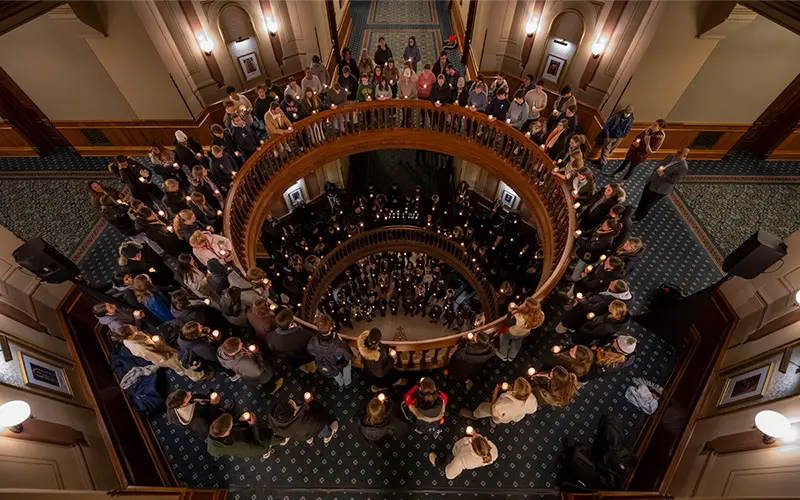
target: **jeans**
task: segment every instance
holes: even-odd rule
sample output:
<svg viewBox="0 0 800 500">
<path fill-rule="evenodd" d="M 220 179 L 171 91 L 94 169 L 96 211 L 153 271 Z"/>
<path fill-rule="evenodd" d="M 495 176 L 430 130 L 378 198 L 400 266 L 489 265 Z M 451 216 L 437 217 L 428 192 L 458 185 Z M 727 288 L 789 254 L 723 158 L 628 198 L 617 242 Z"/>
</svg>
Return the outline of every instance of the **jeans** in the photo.
<svg viewBox="0 0 800 500">
<path fill-rule="evenodd" d="M 622 138 L 606 138 L 603 143 L 601 152 L 599 160 L 601 166 L 603 166 L 607 163 L 609 155 L 616 149 L 617 145 L 621 142 Z"/>
<path fill-rule="evenodd" d="M 322 438 L 326 438 L 330 437 L 332 433 L 331 424 L 332 423 L 329 423 L 325 425 L 325 427 L 318 433 L 318 437 Z"/>
<path fill-rule="evenodd" d="M 340 387 L 349 387 L 351 383 L 352 379 L 351 375 L 352 367 L 352 362 L 349 362 L 344 368 L 343 366 L 342 372 L 338 375 L 333 378 Z"/>
<path fill-rule="evenodd" d="M 513 336 L 507 332 L 500 335 L 499 348 L 499 353 L 501 358 L 507 361 L 511 361 L 516 357 L 520 350 L 525 337 Z"/>
</svg>

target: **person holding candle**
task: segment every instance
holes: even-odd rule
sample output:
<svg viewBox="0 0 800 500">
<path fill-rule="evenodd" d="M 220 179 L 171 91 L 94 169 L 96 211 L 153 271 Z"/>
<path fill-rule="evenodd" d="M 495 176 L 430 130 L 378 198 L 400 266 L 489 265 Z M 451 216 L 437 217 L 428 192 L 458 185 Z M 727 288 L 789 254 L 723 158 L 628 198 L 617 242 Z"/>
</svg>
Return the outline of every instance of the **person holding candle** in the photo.
<svg viewBox="0 0 800 500">
<path fill-rule="evenodd" d="M 530 109 L 529 120 L 539 120 L 541 113 L 547 106 L 547 102 L 548 100 L 547 95 L 543 88 L 544 86 L 544 80 L 540 79 L 535 82 L 534 87 L 525 93 L 524 100 Z"/>
<path fill-rule="evenodd" d="M 578 330 L 572 335 L 572 339 L 575 343 L 589 346 L 605 342 L 617 332 L 627 330 L 631 321 L 631 316 L 625 303 L 621 300 L 615 299 L 608 306 L 607 310 L 600 314 L 596 315 L 590 312 L 586 316 L 589 321 L 582 324 Z"/>
<path fill-rule="evenodd" d="M 247 125 L 244 119 L 237 115 L 232 118 L 231 128 L 229 129 L 233 142 L 245 161 L 254 154 L 260 145 L 260 141 L 256 133 L 252 127 Z"/>
<path fill-rule="evenodd" d="M 461 107 L 465 107 L 468 106 L 470 95 L 470 91 L 466 85 L 466 81 L 463 76 L 459 76 L 453 89 L 451 93 L 451 101 Z"/>
<path fill-rule="evenodd" d="M 93 309 L 93 313 L 100 324 L 108 328 L 114 334 L 119 334 L 121 328 L 126 325 L 132 325 L 139 326 L 141 319 L 138 314 L 135 317 L 133 309 L 126 307 L 122 307 L 112 303 L 107 302 L 103 302 L 94 305 Z"/>
<path fill-rule="evenodd" d="M 545 316 L 541 308 L 540 302 L 535 298 L 531 296 L 526 298 L 522 305 L 518 306 L 513 303 L 509 304 L 509 311 L 505 320 L 505 325 L 500 335 L 499 348 L 496 355 L 502 360 L 507 362 L 513 360 L 517 355 L 521 349 L 524 338 L 528 336 L 532 330 L 541 326 L 545 320 Z"/>
<path fill-rule="evenodd" d="M 485 84 L 478 82 L 471 90 L 468 98 L 467 105 L 469 107 L 475 111 L 484 112 L 488 106 L 488 101 Z"/>
<path fill-rule="evenodd" d="M 206 370 L 211 370 L 221 367 L 216 352 L 217 348 L 215 344 L 221 340 L 221 334 L 219 330 L 211 330 L 197 322 L 192 321 L 183 325 L 181 332 L 177 340 L 180 361 L 185 366 L 197 366 Z M 217 338 L 212 334 L 212 331 L 218 332 Z"/>
<path fill-rule="evenodd" d="M 217 145 L 213 145 L 210 150 L 209 160 L 210 162 L 210 173 L 211 177 L 224 193 L 228 192 L 233 179 L 234 172 L 238 171 L 239 165 L 235 158 L 221 147 Z"/>
<path fill-rule="evenodd" d="M 175 132 L 175 138 L 173 142 L 175 161 L 182 166 L 190 169 L 196 165 L 205 165 L 204 150 L 200 144 L 181 130 Z"/>
<path fill-rule="evenodd" d="M 301 90 L 304 95 L 309 90 L 311 90 L 313 95 L 317 95 L 323 92 L 323 83 L 313 72 L 311 66 L 306 66 L 304 69 L 304 76 L 301 80 Z"/>
<path fill-rule="evenodd" d="M 427 99 L 429 98 L 434 85 L 437 80 L 436 75 L 431 70 L 430 64 L 425 63 L 422 73 L 418 74 L 415 82 L 418 99 Z"/>
<path fill-rule="evenodd" d="M 473 412 L 462 407 L 460 414 L 471 421 L 491 417 L 492 425 L 516 423 L 520 421 L 527 415 L 535 413 L 538 407 L 536 397 L 532 395 L 530 382 L 523 377 L 518 377 L 514 382 L 512 390 L 503 389 L 501 394 L 501 384 L 496 385 L 491 402 L 482 402 Z"/>
<path fill-rule="evenodd" d="M 291 309 L 285 307 L 276 312 L 276 329 L 267 334 L 267 343 L 270 349 L 278 359 L 282 359 L 294 366 L 303 366 L 304 371 L 313 372 L 313 356 L 309 354 L 307 347 L 313 335 L 310 331 L 295 323 Z"/>
<path fill-rule="evenodd" d="M 378 46 L 374 54 L 374 62 L 376 66 L 382 67 L 386 66 L 393 55 L 391 50 L 387 44 L 384 37 L 380 37 L 378 41 Z"/>
<path fill-rule="evenodd" d="M 616 299 L 627 303 L 632 297 L 626 282 L 622 280 L 614 280 L 609 285 L 607 289 L 602 291 L 587 294 L 586 296 L 581 296 L 573 307 L 567 310 L 562 314 L 560 323 L 556 326 L 555 331 L 560 334 L 575 330 L 579 328 L 588 320 L 587 315 L 592 312 L 595 316 L 604 314 L 608 309 L 609 304 Z"/>
<path fill-rule="evenodd" d="M 415 429 L 417 433 L 424 434 L 431 434 L 435 439 L 440 434 L 448 398 L 444 392 L 438 390 L 436 385 L 432 378 L 428 377 L 423 377 L 420 382 L 411 388 L 405 395 L 403 400 L 404 406 L 413 417 L 415 424 Z"/>
<path fill-rule="evenodd" d="M 288 120 L 293 123 L 301 119 L 302 119 L 302 112 L 300 108 L 300 101 L 302 97 L 299 93 L 297 97 L 293 94 L 287 94 L 281 102 L 280 106 Z"/>
<path fill-rule="evenodd" d="M 148 245 L 143 245 L 137 242 L 128 240 L 124 242 L 120 245 L 118 262 L 120 270 L 133 277 L 141 274 L 145 274 L 149 275 L 153 283 L 160 287 L 176 287 L 180 285 L 173 279 L 172 270 L 165 264 L 163 259 Z"/>
<path fill-rule="evenodd" d="M 551 130 L 562 120 L 566 120 L 567 122 L 566 128 L 568 136 L 570 137 L 576 133 L 578 124 L 578 119 L 577 112 L 578 108 L 577 105 L 570 105 L 561 113 L 552 117 L 549 123 Z"/>
<path fill-rule="evenodd" d="M 530 136 L 531 141 L 538 146 L 540 146 L 545 143 L 548 135 L 547 130 L 547 121 L 545 117 L 540 117 L 534 121 L 529 130 Z"/>
<path fill-rule="evenodd" d="M 542 145 L 542 149 L 554 161 L 563 156 L 564 152 L 568 147 L 569 134 L 567 130 L 568 126 L 568 121 L 564 119 L 558 121 L 556 127 L 550 131 Z"/>
<path fill-rule="evenodd" d="M 351 382 L 352 360 L 352 352 L 348 346 L 333 329 L 333 322 L 329 315 L 322 315 L 316 320 L 317 334 L 308 341 L 307 348 L 308 353 L 313 356 L 317 367 L 317 372 L 326 377 L 333 378 L 340 388 L 350 387 Z"/>
<path fill-rule="evenodd" d="M 130 237 L 134 237 L 140 233 L 136 227 L 128 212 L 129 208 L 127 204 L 117 202 L 118 198 L 112 198 L 111 196 L 103 194 L 99 199 L 99 203 L 98 207 L 100 212 L 101 217 L 124 236 Z"/>
<path fill-rule="evenodd" d="M 159 320 L 163 322 L 172 321 L 174 318 L 170 310 L 169 301 L 164 294 L 153 286 L 153 282 L 147 274 L 141 274 L 134 277 L 132 289 L 138 302 L 150 311 Z"/>
<path fill-rule="evenodd" d="M 221 210 L 214 207 L 207 203 L 206 198 L 200 191 L 193 191 L 189 197 L 188 204 L 190 209 L 194 215 L 195 219 L 201 230 L 205 229 L 211 232 L 220 232 L 222 224 Z M 191 239 L 191 233 L 188 238 Z"/>
<path fill-rule="evenodd" d="M 457 478 L 464 470 L 472 470 L 492 464 L 498 458 L 499 454 L 497 447 L 485 437 L 473 432 L 454 443 L 452 450 L 452 458 L 445 468 L 445 477 L 450 480 Z M 437 455 L 433 452 L 429 452 L 429 461 L 435 466 L 437 462 Z"/>
<path fill-rule="evenodd" d="M 529 115 L 529 107 L 524 100 L 524 94 L 522 90 L 518 90 L 515 94 L 513 99 L 508 108 L 507 119 L 511 120 L 510 125 L 516 129 L 521 130 L 524 124 L 528 121 Z"/>
<path fill-rule="evenodd" d="M 502 92 L 503 95 L 507 95 L 509 91 L 508 81 L 505 78 L 505 73 L 501 71 L 498 74 L 496 78 L 489 87 L 488 92 L 488 98 L 490 101 L 493 100 Z"/>
<path fill-rule="evenodd" d="M 490 101 L 485 111 L 489 116 L 501 121 L 505 121 L 510 107 L 510 102 L 508 101 L 506 92 L 504 88 L 499 88 L 494 96 Z"/>
<path fill-rule="evenodd" d="M 337 82 L 347 95 L 347 101 L 356 101 L 357 89 L 359 85 L 359 80 L 356 75 L 357 73 L 352 72 L 349 66 L 343 66 Z"/>
<path fill-rule="evenodd" d="M 398 418 L 395 414 L 395 407 L 389 398 L 382 394 L 373 397 L 369 402 L 365 411 L 361 411 L 356 417 L 360 434 L 368 441 L 375 443 L 379 443 L 384 442 L 389 439 L 404 438 L 410 434 L 412 430 L 412 426 L 403 418 Z"/>
<path fill-rule="evenodd" d="M 238 93 L 234 86 L 228 86 L 226 89 L 226 94 L 228 95 L 228 99 L 233 103 L 238 113 L 249 127 L 253 125 L 253 118 L 252 114 L 253 110 L 253 106 L 247 97 L 242 94 Z"/>
<path fill-rule="evenodd" d="M 606 289 L 612 281 L 620 279 L 625 279 L 625 273 L 624 262 L 618 256 L 612 256 L 602 261 L 602 265 L 586 267 L 586 275 L 576 282 L 574 288 L 574 294 L 581 293 L 585 296 L 591 293 Z M 588 267 L 592 267 L 591 272 Z"/>
<path fill-rule="evenodd" d="M 206 373 L 203 371 L 185 367 L 179 362 L 178 351 L 155 336 L 151 337 L 143 333 L 134 325 L 125 325 L 120 330 L 118 337 L 134 356 L 144 359 L 160 367 L 172 369 L 179 375 L 184 376 L 195 382 L 205 381 L 213 377 L 213 372 Z"/>
<path fill-rule="evenodd" d="M 162 199 L 163 204 L 166 206 L 169 213 L 173 217 L 183 210 L 188 209 L 187 192 L 182 188 L 178 182 L 173 179 L 166 179 L 164 182 L 164 196 Z"/>
<path fill-rule="evenodd" d="M 401 99 L 417 99 L 417 86 L 416 88 L 417 74 L 412 69 L 410 64 L 406 62 L 397 85 L 397 97 Z"/>
<path fill-rule="evenodd" d="M 415 36 L 410 36 L 408 42 L 408 44 L 403 53 L 403 60 L 411 64 L 411 68 L 415 73 L 417 70 L 417 65 L 420 60 L 421 62 L 421 53 L 418 46 L 417 47 Z"/>
<path fill-rule="evenodd" d="M 591 371 L 594 360 L 594 351 L 588 347 L 581 345 L 574 345 L 567 351 L 563 351 L 552 355 L 552 360 L 551 364 L 554 366 L 561 366 L 567 369 L 569 372 L 574 373 L 579 380 L 584 381 L 584 377 Z"/>
<path fill-rule="evenodd" d="M 189 250 L 188 244 L 183 240 L 176 236 L 171 225 L 168 226 L 159 216 L 156 212 L 145 206 L 136 211 L 133 217 L 136 230 L 140 233 L 145 235 L 147 239 L 155 243 L 162 249 L 165 254 L 176 257 L 182 253 Z"/>
<path fill-rule="evenodd" d="M 491 336 L 485 332 L 480 332 L 471 339 L 467 338 L 463 339 L 460 346 L 451 358 L 448 368 L 449 375 L 453 380 L 460 381 L 465 381 L 466 389 L 470 390 L 473 385 L 472 379 L 480 370 L 484 363 L 494 356 L 494 349 L 491 343 Z"/>
<path fill-rule="evenodd" d="M 366 72 L 362 72 L 360 78 L 360 82 L 356 94 L 356 100 L 359 102 L 365 102 L 370 101 L 374 98 L 375 92 L 374 86 L 370 80 L 370 73 Z"/>
<path fill-rule="evenodd" d="M 343 47 L 341 55 L 341 60 L 338 65 L 339 72 L 340 76 L 346 72 L 350 75 L 357 81 L 359 75 L 358 62 L 352 57 L 352 53 L 348 47 Z M 350 92 L 354 92 L 355 87 L 352 87 Z"/>
<path fill-rule="evenodd" d="M 357 347 L 363 363 L 363 371 L 368 380 L 372 382 L 371 390 L 376 393 L 386 389 L 392 385 L 400 386 L 406 384 L 407 380 L 400 377 L 394 369 L 395 357 L 391 355 L 390 349 L 386 345 L 381 342 L 382 334 L 378 328 L 372 328 L 371 330 L 363 331 L 359 336 L 357 340 Z"/>
<path fill-rule="evenodd" d="M 610 210 L 624 199 L 626 194 L 621 185 L 616 183 L 607 185 L 602 189 L 595 193 L 583 204 L 585 208 L 581 213 L 579 217 L 579 228 L 584 231 L 593 229 L 604 222 L 608 218 Z"/>
<path fill-rule="evenodd" d="M 218 210 L 222 208 L 224 204 L 221 191 L 214 181 L 208 175 L 207 169 L 200 165 L 197 165 L 192 168 L 192 172 L 189 179 L 191 186 L 191 192 L 201 192 L 214 208 Z"/>
<path fill-rule="evenodd" d="M 202 300 L 190 299 L 188 293 L 183 289 L 174 291 L 170 293 L 171 302 L 171 312 L 175 318 L 176 325 L 181 326 L 191 322 L 197 322 L 213 330 L 217 330 L 228 333 L 230 325 L 222 314 L 214 307 L 206 303 Z"/>
<path fill-rule="evenodd" d="M 614 244 L 616 237 L 619 232 L 621 227 L 619 223 L 616 219 L 608 219 L 590 235 L 581 237 L 576 243 L 576 254 L 578 257 L 573 273 L 570 278 L 570 281 L 577 281 L 584 276 L 584 271 L 589 264 L 593 264 L 599 261 L 601 255 L 607 255 L 614 251 Z"/>
<path fill-rule="evenodd" d="M 277 325 L 274 313 L 267 299 L 263 298 L 259 298 L 253 302 L 247 311 L 247 319 L 249 324 L 253 329 L 262 346 L 267 346 L 267 340 L 269 332 L 273 331 Z"/>
<path fill-rule="evenodd" d="M 148 206 L 156 206 L 157 202 L 160 202 L 164 195 L 162 190 L 156 185 L 152 183 L 153 172 L 142 164 L 131 158 L 123 155 L 118 155 L 113 162 L 109 165 L 109 169 L 118 179 L 121 182 L 129 188 L 132 197 L 142 201 Z"/>
<path fill-rule="evenodd" d="M 633 216 L 633 221 L 639 221 L 646 217 L 652 207 L 662 199 L 672 193 L 675 187 L 689 172 L 689 168 L 686 159 L 691 151 L 687 148 L 682 148 L 658 163 L 648 179 L 636 210 Z"/>
<path fill-rule="evenodd" d="M 320 81 L 322 85 L 322 90 L 320 90 L 320 93 L 326 93 L 327 87 L 331 83 L 331 79 L 327 70 L 324 64 L 322 64 L 320 56 L 315 53 L 312 57 L 312 64 L 308 67 L 312 75 L 316 77 Z"/>
<path fill-rule="evenodd" d="M 269 425 L 273 432 L 276 439 L 282 440 L 281 444 L 285 445 L 292 439 L 312 444 L 315 437 L 323 438 L 324 443 L 328 444 L 333 438 L 337 432 L 339 427 L 338 421 L 331 419 L 323 406 L 315 400 L 306 400 L 299 404 L 292 399 L 285 401 L 279 401 L 274 404 L 268 417 Z"/>
<path fill-rule="evenodd" d="M 450 103 L 451 101 L 451 89 L 446 82 L 445 75 L 439 74 L 430 92 L 429 100 L 438 106 Z"/>
<path fill-rule="evenodd" d="M 238 419 L 234 419 L 232 414 L 226 413 L 216 418 L 211 424 L 206 440 L 208 453 L 213 457 L 229 456 L 236 458 L 268 458 L 271 453 L 271 443 L 273 436 L 269 429 L 258 424 L 255 414 L 246 411 Z"/>
<path fill-rule="evenodd" d="M 214 258 L 223 263 L 229 263 L 232 259 L 232 244 L 230 240 L 224 236 L 213 234 L 207 231 L 195 231 L 190 238 L 189 242 L 193 249 L 194 255 L 201 264 L 206 266 L 209 260 Z"/>
<path fill-rule="evenodd" d="M 217 350 L 217 357 L 221 366 L 249 382 L 256 384 L 257 388 L 261 388 L 266 384 L 270 384 L 264 389 L 271 394 L 275 394 L 283 386 L 284 378 L 273 379 L 275 372 L 275 363 L 269 351 L 256 349 L 254 353 L 242 341 L 239 337 L 230 337 L 223 342 Z"/>
<path fill-rule="evenodd" d="M 366 48 L 362 49 L 358 63 L 358 75 L 359 81 L 365 75 L 372 75 L 375 67 L 375 64 L 369 56 Z"/>
<path fill-rule="evenodd" d="M 626 277 L 632 274 L 642 256 L 644 249 L 642 240 L 637 237 L 631 237 L 626 240 L 616 251 L 614 255 L 622 260 L 624 264 L 625 273 Z"/>
<path fill-rule="evenodd" d="M 564 366 L 555 366 L 550 371 L 536 374 L 531 380 L 530 384 L 534 395 L 537 401 L 538 406 L 542 406 L 551 405 L 557 407 L 563 407 L 569 404 L 576 394 L 579 387 L 578 378 L 574 373 L 570 373 Z"/>
<path fill-rule="evenodd" d="M 615 175 L 626 170 L 623 181 L 629 179 L 636 167 L 644 162 L 653 153 L 657 152 L 665 141 L 665 134 L 664 130 L 667 125 L 665 119 L 658 119 L 646 129 L 637 135 L 629 147 L 624 160 L 615 170 L 613 170 L 611 175 Z"/>
<path fill-rule="evenodd" d="M 396 98 L 398 91 L 398 83 L 400 79 L 400 71 L 396 65 L 393 58 L 389 58 L 383 71 L 385 80 L 388 80 L 389 85 L 392 90 L 392 96 Z"/>
<path fill-rule="evenodd" d="M 628 335 L 617 335 L 607 343 L 591 348 L 594 353 L 594 363 L 591 370 L 584 378 L 584 380 L 591 380 L 616 373 L 631 366 L 635 360 L 635 349 L 638 341 L 633 337 Z"/>
<path fill-rule="evenodd" d="M 170 424 L 184 428 L 199 436 L 204 438 L 208 436 L 211 423 L 223 414 L 228 413 L 230 409 L 223 406 L 220 395 L 215 392 L 209 394 L 189 392 L 178 388 L 166 397 L 167 419 Z"/>
<path fill-rule="evenodd" d="M 601 152 L 599 158 L 595 162 L 601 169 L 607 164 L 609 155 L 615 150 L 617 146 L 630 132 L 634 119 L 634 110 L 633 106 L 629 105 L 623 109 L 611 115 L 604 125 L 602 129 L 595 138 L 595 145 L 601 147 Z"/>
</svg>

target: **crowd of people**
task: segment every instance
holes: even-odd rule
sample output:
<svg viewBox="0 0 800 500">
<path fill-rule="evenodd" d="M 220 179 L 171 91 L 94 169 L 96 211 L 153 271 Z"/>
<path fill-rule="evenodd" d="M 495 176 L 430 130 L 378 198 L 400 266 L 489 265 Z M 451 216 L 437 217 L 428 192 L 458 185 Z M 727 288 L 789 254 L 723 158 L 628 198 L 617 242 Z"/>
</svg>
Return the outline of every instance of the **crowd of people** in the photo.
<svg viewBox="0 0 800 500">
<path fill-rule="evenodd" d="M 310 392 L 300 401 L 280 397 L 279 359 L 288 366 L 329 378 L 340 387 L 350 387 L 356 354 L 373 396 L 354 424 L 369 442 L 399 439 L 413 432 L 438 437 L 446 419 L 447 395 L 438 390 L 433 376 L 424 377 L 396 403 L 383 391 L 409 383 L 395 367 L 397 353 L 385 343 L 380 329 L 363 330 L 352 350 L 339 333 L 379 315 L 422 315 L 458 331 L 469 330 L 450 361 L 447 376 L 471 388 L 480 368 L 494 356 L 508 363 L 516 358 L 525 340 L 545 324 L 545 313 L 533 293 L 539 281 L 541 251 L 534 231 L 500 203 L 482 208 L 466 182 L 460 182 L 451 201 L 418 188 L 405 194 L 396 182 L 386 193 L 369 184 L 364 193 L 347 193 L 333 184 L 325 185 L 325 206 L 294 208 L 291 226 L 268 215 L 260 238 L 269 256 L 252 269 L 240 270 L 232 266 L 232 243 L 221 233 L 224 201 L 236 173 L 266 138 L 290 130 L 291 124 L 320 110 L 373 99 L 429 99 L 439 105 L 454 103 L 495 117 L 522 131 L 555 161 L 557 175 L 570 185 L 579 212 L 574 264 L 556 331 L 565 339 L 551 349 L 551 357 L 510 383 L 497 384 L 491 400 L 459 413 L 468 420 L 490 419 L 492 425 L 514 424 L 546 405 L 564 407 L 574 400 L 582 383 L 628 368 L 635 360 L 637 340 L 629 332 L 631 291 L 627 281 L 645 249 L 641 239 L 631 236 L 632 226 L 688 172 L 685 149 L 667 158 L 652 172 L 637 210 L 630 205 L 623 183 L 600 186 L 586 156 L 588 138 L 578 132 L 577 101 L 568 85 L 561 90 L 549 117 L 543 115 L 549 101 L 542 82 L 529 74 L 509 101 L 509 85 L 502 72 L 489 84 L 481 74 L 468 83 L 444 54 L 417 73 L 422 58 L 412 36 L 398 66 L 382 37 L 372 59 L 365 50 L 357 60 L 344 48 L 334 83 L 316 55 L 299 83 L 291 77 L 283 91 L 268 80 L 258 87 L 254 103 L 230 87 L 222 124 L 211 125 L 212 142 L 204 147 L 179 129 L 171 148 L 154 142 L 149 155 L 151 165 L 120 155 L 109 167 L 125 189 L 89 182 L 93 207 L 127 239 L 119 248 L 119 268 L 106 290 L 113 300 L 95 305 L 97 320 L 109 329 L 112 341 L 123 345 L 132 355 L 194 381 L 208 381 L 220 373 L 276 396 L 265 422 L 249 411 L 238 412 L 219 393 L 201 394 L 175 389 L 165 401 L 170 422 L 205 437 L 211 456 L 264 457 L 291 440 L 331 442 L 340 424 Z M 505 317 L 498 331 L 481 331 L 487 319 L 474 300 L 456 301 L 454 271 L 429 255 L 389 251 L 363 259 L 339 276 L 320 304 L 313 327 L 295 320 L 308 279 L 328 252 L 360 231 L 396 224 L 413 225 L 454 240 L 473 258 L 475 274 L 493 284 Z M 448 478 L 493 463 L 500 456 L 497 447 L 470 427 L 469 434 L 455 443 L 445 473 Z M 664 143 L 666 123 L 660 119 L 636 137 L 616 173 L 628 169 L 623 181 Z M 597 164 L 601 169 L 615 147 L 631 130 L 634 109 L 627 107 L 610 118 L 595 142 L 603 149 Z M 435 465 L 443 458 L 431 452 L 428 459 Z"/>
</svg>

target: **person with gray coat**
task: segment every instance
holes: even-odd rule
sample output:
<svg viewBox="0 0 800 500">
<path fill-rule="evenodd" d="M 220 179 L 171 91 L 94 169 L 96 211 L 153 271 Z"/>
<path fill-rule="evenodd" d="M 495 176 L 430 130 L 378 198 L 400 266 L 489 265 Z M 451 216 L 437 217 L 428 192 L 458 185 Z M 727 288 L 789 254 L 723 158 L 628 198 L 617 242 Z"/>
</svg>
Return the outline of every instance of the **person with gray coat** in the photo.
<svg viewBox="0 0 800 500">
<path fill-rule="evenodd" d="M 637 208 L 632 218 L 633 221 L 639 221 L 644 219 L 653 206 L 659 201 L 671 193 L 676 185 L 688 174 L 689 168 L 686 159 L 690 151 L 687 147 L 678 150 L 673 154 L 668 156 L 657 164 L 656 168 L 651 174 L 645 186 Z"/>
<path fill-rule="evenodd" d="M 224 341 L 217 351 L 217 357 L 221 365 L 241 377 L 256 384 L 259 388 L 272 380 L 275 370 L 275 363 L 269 352 L 260 352 L 255 345 L 245 346 L 241 339 L 237 337 L 231 337 Z M 274 395 L 283 384 L 284 380 L 279 377 L 267 391 Z"/>
</svg>

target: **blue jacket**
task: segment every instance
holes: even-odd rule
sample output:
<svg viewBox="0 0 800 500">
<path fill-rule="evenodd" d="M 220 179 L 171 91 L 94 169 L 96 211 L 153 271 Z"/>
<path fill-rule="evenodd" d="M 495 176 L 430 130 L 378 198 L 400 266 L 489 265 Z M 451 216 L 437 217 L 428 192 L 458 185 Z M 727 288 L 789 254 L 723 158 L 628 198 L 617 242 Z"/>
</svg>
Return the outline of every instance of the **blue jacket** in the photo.
<svg viewBox="0 0 800 500">
<path fill-rule="evenodd" d="M 502 100 L 495 98 L 489 104 L 485 112 L 488 115 L 492 115 L 498 120 L 505 121 L 510 106 L 510 102 L 507 98 Z"/>
<path fill-rule="evenodd" d="M 602 131 L 608 136 L 606 137 L 614 139 L 622 138 L 628 135 L 631 129 L 634 118 L 633 113 L 625 119 L 624 112 L 620 111 L 612 115 L 606 123 Z"/>
</svg>

